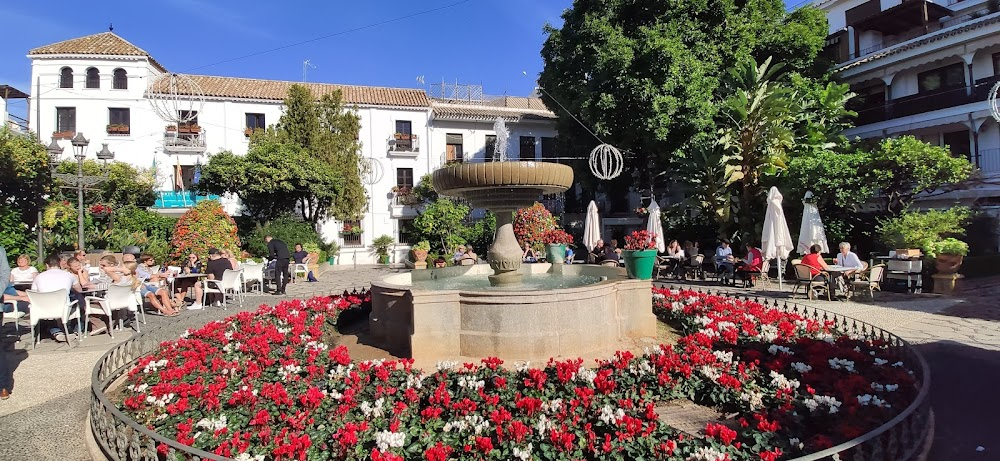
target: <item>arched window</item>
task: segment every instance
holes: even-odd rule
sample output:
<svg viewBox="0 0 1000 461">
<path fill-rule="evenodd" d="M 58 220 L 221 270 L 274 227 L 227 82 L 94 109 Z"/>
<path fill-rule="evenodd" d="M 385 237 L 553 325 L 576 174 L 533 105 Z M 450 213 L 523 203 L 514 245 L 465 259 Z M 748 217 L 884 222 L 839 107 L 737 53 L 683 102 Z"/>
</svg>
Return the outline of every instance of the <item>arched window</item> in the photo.
<svg viewBox="0 0 1000 461">
<path fill-rule="evenodd" d="M 99 72 L 96 68 L 92 67 L 87 69 L 86 80 L 86 88 L 100 88 L 100 76 Z"/>
<path fill-rule="evenodd" d="M 60 72 L 60 88 L 73 88 L 73 70 L 69 67 L 63 67 Z"/>
<path fill-rule="evenodd" d="M 113 89 L 128 89 L 127 76 L 127 72 L 123 69 L 119 68 L 114 70 L 113 77 Z"/>
</svg>

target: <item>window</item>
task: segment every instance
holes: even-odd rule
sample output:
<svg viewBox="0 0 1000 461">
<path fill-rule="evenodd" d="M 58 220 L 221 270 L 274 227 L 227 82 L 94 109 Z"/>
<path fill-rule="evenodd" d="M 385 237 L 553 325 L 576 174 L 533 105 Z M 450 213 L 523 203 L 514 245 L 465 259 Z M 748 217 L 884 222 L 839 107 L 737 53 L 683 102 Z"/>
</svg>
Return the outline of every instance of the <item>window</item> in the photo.
<svg viewBox="0 0 1000 461">
<path fill-rule="evenodd" d="M 945 144 L 949 149 L 953 157 L 970 159 L 971 149 L 971 140 L 969 130 L 962 130 L 960 131 L 952 132 L 943 134 L 943 140 Z"/>
<path fill-rule="evenodd" d="M 68 67 L 63 67 L 60 72 L 60 88 L 74 88 L 73 77 L 73 70 Z"/>
<path fill-rule="evenodd" d="M 407 121 L 397 120 L 395 123 L 395 132 L 399 134 L 412 135 L 412 121 Z"/>
<path fill-rule="evenodd" d="M 554 158 L 557 156 L 555 146 L 555 139 L 552 137 L 541 137 L 541 158 Z"/>
<path fill-rule="evenodd" d="M 130 109 L 126 108 L 109 108 L 109 133 L 122 134 L 128 134 L 130 131 Z"/>
<path fill-rule="evenodd" d="M 97 68 L 92 67 L 87 69 L 86 74 L 86 88 L 91 89 L 96 89 L 100 88 L 100 74 Z"/>
<path fill-rule="evenodd" d="M 189 120 L 186 122 L 180 124 L 182 125 L 198 125 L 198 112 L 196 111 L 178 110 L 178 120 Z"/>
<path fill-rule="evenodd" d="M 113 89 L 128 89 L 127 72 L 123 69 L 119 68 L 114 70 L 113 75 Z"/>
<path fill-rule="evenodd" d="M 397 168 L 396 171 L 397 175 L 396 182 L 397 187 L 401 188 L 405 188 L 412 189 L 414 184 L 413 177 L 413 168 Z"/>
<path fill-rule="evenodd" d="M 246 113 L 246 128 L 251 130 L 260 129 L 266 129 L 265 115 L 261 113 Z"/>
<path fill-rule="evenodd" d="M 76 132 L 75 118 L 76 112 L 74 107 L 58 107 L 56 110 L 57 121 L 56 122 L 57 127 L 56 132 Z"/>
<path fill-rule="evenodd" d="M 933 70 L 923 72 L 918 74 L 918 92 L 923 93 L 951 89 L 965 86 L 964 64 L 960 62 Z"/>
<path fill-rule="evenodd" d="M 200 127 L 198 127 L 197 111 L 178 110 L 178 120 L 186 120 L 183 122 L 179 123 L 177 131 L 181 138 L 188 139 L 194 138 L 200 131 Z"/>
<path fill-rule="evenodd" d="M 535 149 L 536 141 L 534 137 L 528 136 L 521 136 L 519 140 L 519 155 L 520 159 L 535 159 Z"/>
<path fill-rule="evenodd" d="M 485 161 L 489 162 L 494 160 L 494 156 L 496 152 L 496 147 L 497 139 L 496 135 L 486 135 L 485 148 Z"/>
<path fill-rule="evenodd" d="M 407 245 L 411 245 L 417 242 L 418 238 L 418 235 L 415 228 L 414 229 L 413 219 L 400 219 L 398 222 L 398 235 L 397 240 L 400 244 Z"/>
<path fill-rule="evenodd" d="M 343 223 L 341 234 L 344 241 L 344 246 L 353 246 L 355 247 L 363 245 L 362 233 L 362 229 L 360 220 L 348 220 Z"/>
<path fill-rule="evenodd" d="M 450 133 L 446 135 L 446 163 L 455 162 L 461 162 L 464 160 L 463 151 L 463 134 L 454 134 Z"/>
<path fill-rule="evenodd" d="M 415 137 L 412 133 L 412 121 L 398 120 L 395 123 L 395 131 L 394 136 L 395 146 L 395 150 L 402 151 L 412 151 L 414 146 L 414 139 Z"/>
</svg>

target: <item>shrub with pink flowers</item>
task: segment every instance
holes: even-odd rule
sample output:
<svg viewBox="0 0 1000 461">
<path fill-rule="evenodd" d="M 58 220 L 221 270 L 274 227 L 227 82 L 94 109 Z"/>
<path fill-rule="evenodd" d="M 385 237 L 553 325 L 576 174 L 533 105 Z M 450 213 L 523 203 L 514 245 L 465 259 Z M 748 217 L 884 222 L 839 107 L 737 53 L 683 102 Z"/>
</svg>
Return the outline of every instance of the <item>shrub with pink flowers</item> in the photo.
<svg viewBox="0 0 1000 461">
<path fill-rule="evenodd" d="M 213 247 L 223 250 L 228 250 L 234 254 L 238 254 L 240 250 L 240 240 L 237 234 L 237 226 L 233 218 L 225 212 L 220 203 L 215 200 L 207 200 L 199 203 L 180 217 L 176 224 L 171 243 L 173 250 L 170 255 L 172 262 L 183 261 L 187 255 L 193 253 L 198 255 L 203 261 L 207 260 L 209 249 Z"/>
<path fill-rule="evenodd" d="M 905 363 L 885 343 L 839 334 L 833 325 L 754 303 L 694 293 L 654 289 L 654 313 L 685 333 L 676 345 L 661 345 L 638 356 L 626 351 L 586 368 L 581 360 L 552 360 L 539 368 L 485 357 L 479 364 L 440 363 L 434 370 L 415 370 L 410 360 L 351 361 L 346 347 L 330 344 L 328 325 L 352 302 L 342 298 L 316 298 L 306 301 L 288 301 L 239 314 L 188 333 L 135 364 L 122 388 L 121 407 L 138 422 L 187 445 L 239 460 L 551 459 L 779 460 L 823 449 L 873 430 L 905 409 L 916 395 L 915 379 Z M 660 403 L 686 398 L 733 416 L 707 425 L 696 437 L 660 423 Z"/>
<path fill-rule="evenodd" d="M 536 202 L 530 207 L 518 209 L 515 213 L 513 224 L 513 230 L 520 246 L 527 244 L 536 250 L 541 250 L 543 247 L 545 234 L 557 227 L 557 219 L 539 202 Z"/>
</svg>

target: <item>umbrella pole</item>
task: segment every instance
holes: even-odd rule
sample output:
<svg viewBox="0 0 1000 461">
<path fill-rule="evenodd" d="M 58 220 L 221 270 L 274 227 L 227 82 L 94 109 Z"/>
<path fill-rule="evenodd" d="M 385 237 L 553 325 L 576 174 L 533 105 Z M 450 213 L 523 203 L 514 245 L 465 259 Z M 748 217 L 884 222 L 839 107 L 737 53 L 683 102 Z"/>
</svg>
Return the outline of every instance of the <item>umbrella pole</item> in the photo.
<svg viewBox="0 0 1000 461">
<path fill-rule="evenodd" d="M 778 275 L 779 287 L 779 291 L 783 291 L 783 267 L 782 260 L 779 256 L 779 258 L 777 258 L 778 264 Z"/>
</svg>

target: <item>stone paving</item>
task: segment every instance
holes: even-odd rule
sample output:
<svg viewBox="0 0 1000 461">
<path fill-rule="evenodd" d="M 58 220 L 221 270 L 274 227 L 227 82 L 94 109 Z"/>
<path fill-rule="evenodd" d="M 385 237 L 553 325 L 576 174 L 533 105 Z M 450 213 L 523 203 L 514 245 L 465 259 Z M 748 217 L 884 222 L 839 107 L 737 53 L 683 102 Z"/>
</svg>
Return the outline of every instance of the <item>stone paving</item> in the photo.
<svg viewBox="0 0 1000 461">
<path fill-rule="evenodd" d="M 997 426 L 992 415 L 1000 414 L 1000 399 L 992 398 L 994 383 L 1000 381 L 1000 321 L 1000 309 L 993 294 L 974 289 L 955 297 L 877 293 L 873 301 L 864 297 L 850 301 L 807 300 L 802 296 L 790 298 L 790 286 L 754 291 L 728 287 L 724 290 L 782 299 L 835 312 L 880 326 L 912 342 L 924 353 L 932 369 L 931 401 L 937 416 L 935 441 L 929 460 L 975 460 L 1000 459 L 1000 444 L 993 445 Z M 33 351 L 26 333 L 22 328 L 22 341 L 15 341 L 12 324 L 6 324 L 0 333 L 0 372 L 0 385 L 13 386 L 12 398 L 0 402 L 0 460 L 89 460 L 83 445 L 83 423 L 88 409 L 90 377 L 94 364 L 107 350 L 131 336 L 131 331 L 121 331 L 112 339 L 105 335 L 92 336 L 70 346 L 45 340 Z M 396 271 L 383 268 L 357 267 L 320 274 L 320 282 L 289 284 L 286 297 L 253 294 L 247 296 L 243 309 L 248 310 L 286 298 L 304 298 L 370 286 L 369 281 Z M 239 312 L 239 306 L 232 306 L 227 310 L 215 308 L 184 312 L 181 317 L 186 322 L 206 323 Z M 146 324 L 139 328 L 153 328 L 175 320 L 148 314 Z M 696 282 L 685 287 L 716 290 L 723 288 L 710 282 Z"/>
</svg>

